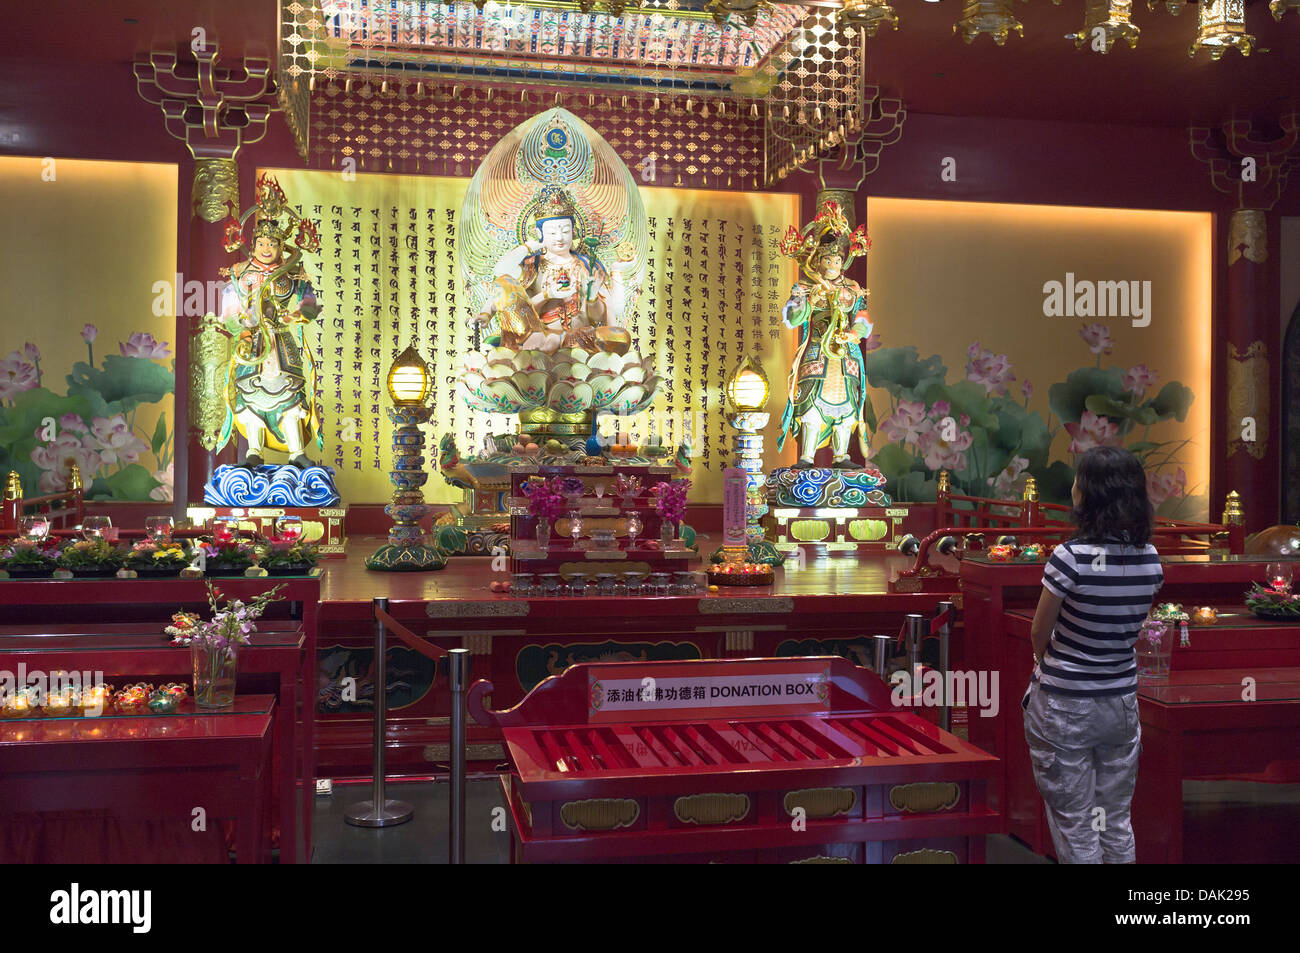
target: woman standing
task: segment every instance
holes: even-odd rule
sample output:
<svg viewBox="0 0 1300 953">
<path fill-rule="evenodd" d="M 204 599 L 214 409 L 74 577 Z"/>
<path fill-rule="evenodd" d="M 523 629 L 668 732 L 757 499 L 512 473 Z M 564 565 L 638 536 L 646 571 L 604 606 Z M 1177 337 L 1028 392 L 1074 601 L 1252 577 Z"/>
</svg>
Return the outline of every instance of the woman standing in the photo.
<svg viewBox="0 0 1300 953">
<path fill-rule="evenodd" d="M 1164 577 L 1158 555 L 1150 540 L 1154 514 L 1146 491 L 1146 475 L 1136 456 L 1120 448 L 1098 447 L 1085 453 L 1078 463 L 1073 495 L 1078 534 L 1056 548 L 1044 571 L 1043 588 L 1031 630 L 1035 667 L 1025 699 L 1025 732 L 1037 785 L 1043 797 L 1057 857 L 1061 863 L 1132 863 L 1136 858 L 1129 810 L 1136 780 L 1141 735 L 1137 701 L 1136 637 Z"/>
</svg>

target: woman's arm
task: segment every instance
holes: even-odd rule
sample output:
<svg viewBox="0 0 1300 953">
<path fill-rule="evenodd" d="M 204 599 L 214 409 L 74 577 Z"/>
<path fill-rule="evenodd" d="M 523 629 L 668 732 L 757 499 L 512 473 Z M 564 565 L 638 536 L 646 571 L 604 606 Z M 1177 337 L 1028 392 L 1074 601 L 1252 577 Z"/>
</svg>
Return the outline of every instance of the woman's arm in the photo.
<svg viewBox="0 0 1300 953">
<path fill-rule="evenodd" d="M 1031 627 L 1031 641 L 1036 663 L 1041 660 L 1049 644 L 1052 632 L 1059 616 L 1062 602 L 1061 598 L 1044 589 L 1041 593 Z"/>
</svg>

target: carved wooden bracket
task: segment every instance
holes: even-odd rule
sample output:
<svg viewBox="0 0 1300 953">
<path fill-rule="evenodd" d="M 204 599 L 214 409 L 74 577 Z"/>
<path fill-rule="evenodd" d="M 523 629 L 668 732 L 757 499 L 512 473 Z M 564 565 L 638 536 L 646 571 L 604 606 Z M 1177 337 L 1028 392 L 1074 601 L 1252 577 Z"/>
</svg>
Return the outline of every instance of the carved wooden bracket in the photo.
<svg viewBox="0 0 1300 953">
<path fill-rule="evenodd" d="M 1269 210 L 1276 204 L 1286 186 L 1288 177 L 1300 164 L 1300 116 L 1292 113 L 1280 118 L 1281 137 L 1270 140 L 1255 139 L 1252 123 L 1246 120 L 1233 120 L 1216 127 L 1193 126 L 1189 129 L 1191 152 L 1196 159 L 1208 165 L 1212 184 L 1217 191 L 1235 196 L 1238 208 Z"/>
</svg>

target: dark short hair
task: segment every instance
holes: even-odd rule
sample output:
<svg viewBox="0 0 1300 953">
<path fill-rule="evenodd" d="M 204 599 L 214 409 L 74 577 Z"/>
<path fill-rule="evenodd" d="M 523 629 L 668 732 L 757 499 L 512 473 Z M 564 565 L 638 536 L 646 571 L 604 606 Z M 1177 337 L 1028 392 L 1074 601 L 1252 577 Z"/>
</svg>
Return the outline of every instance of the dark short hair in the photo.
<svg viewBox="0 0 1300 953">
<path fill-rule="evenodd" d="M 1072 515 L 1079 528 L 1076 538 L 1084 542 L 1118 541 L 1141 547 L 1150 541 L 1154 519 L 1154 509 L 1148 496 L 1146 474 L 1139 459 L 1128 450 L 1114 447 L 1096 447 L 1084 453 L 1076 466 L 1076 478 L 1082 497 L 1081 503 L 1074 508 Z"/>
</svg>

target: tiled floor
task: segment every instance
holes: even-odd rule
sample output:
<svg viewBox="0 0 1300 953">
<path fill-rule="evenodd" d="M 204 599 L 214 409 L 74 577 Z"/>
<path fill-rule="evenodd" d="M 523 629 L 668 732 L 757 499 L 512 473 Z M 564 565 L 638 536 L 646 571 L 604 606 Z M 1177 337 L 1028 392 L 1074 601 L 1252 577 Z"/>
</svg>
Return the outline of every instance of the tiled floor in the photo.
<svg viewBox="0 0 1300 953">
<path fill-rule="evenodd" d="M 1184 790 L 1185 863 L 1300 862 L 1300 785 L 1277 785 L 1234 782 L 1186 782 Z M 313 863 L 447 863 L 449 788 L 446 783 L 415 781 L 388 784 L 387 797 L 409 802 L 416 810 L 413 821 L 389 829 L 368 829 L 349 826 L 342 820 L 348 807 L 370 797 L 370 784 L 336 784 L 332 795 L 317 797 L 313 832 L 316 845 Z M 468 863 L 492 864 L 509 862 L 509 835 L 503 828 L 504 810 L 496 779 L 468 781 L 466 804 L 466 859 Z M 1034 864 L 1051 863 L 1008 836 L 994 835 L 987 838 L 986 859 L 988 864 Z"/>
</svg>

